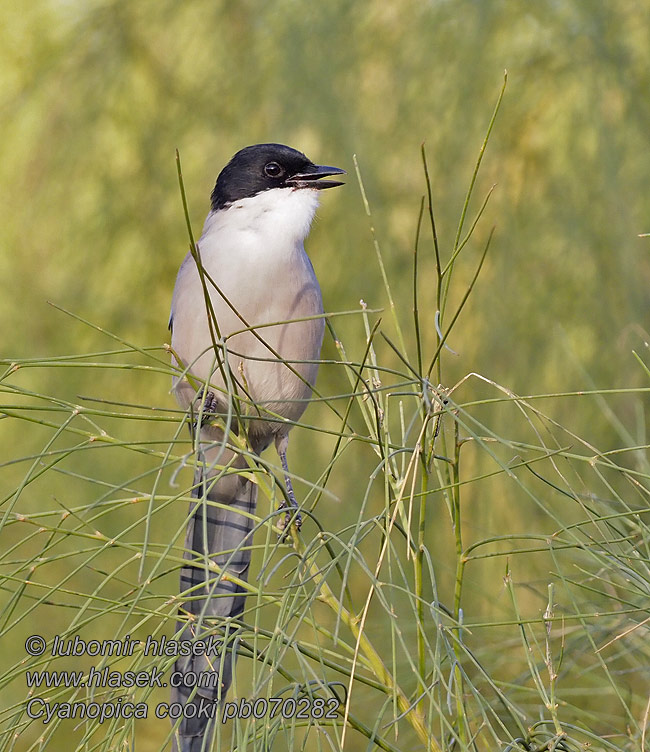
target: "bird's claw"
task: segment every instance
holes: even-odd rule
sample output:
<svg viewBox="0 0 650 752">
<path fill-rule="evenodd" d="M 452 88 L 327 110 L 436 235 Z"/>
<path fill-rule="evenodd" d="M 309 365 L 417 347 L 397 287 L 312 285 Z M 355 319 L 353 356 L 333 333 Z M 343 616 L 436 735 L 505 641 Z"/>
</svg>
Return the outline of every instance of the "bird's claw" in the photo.
<svg viewBox="0 0 650 752">
<path fill-rule="evenodd" d="M 204 390 L 203 388 L 198 392 L 196 401 L 199 409 L 201 412 L 201 424 L 205 425 L 213 416 L 219 412 L 219 404 L 215 392 L 208 390 L 204 397 Z"/>
<path fill-rule="evenodd" d="M 296 531 L 300 532 L 302 524 L 302 516 L 298 510 L 297 502 L 292 504 L 284 501 L 280 506 L 280 510 L 284 509 L 285 513 L 279 518 L 278 525 L 281 531 L 280 538 L 281 541 L 288 541 L 290 528 L 292 524 L 296 526 Z"/>
</svg>

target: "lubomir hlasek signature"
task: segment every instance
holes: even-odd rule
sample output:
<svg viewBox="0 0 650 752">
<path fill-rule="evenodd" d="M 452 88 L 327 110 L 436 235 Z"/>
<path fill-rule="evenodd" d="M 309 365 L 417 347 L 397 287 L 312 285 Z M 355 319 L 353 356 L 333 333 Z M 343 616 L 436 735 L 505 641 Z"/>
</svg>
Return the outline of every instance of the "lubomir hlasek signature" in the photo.
<svg viewBox="0 0 650 752">
<path fill-rule="evenodd" d="M 223 643 L 223 639 L 213 635 L 207 636 L 196 642 L 186 640 L 180 641 L 169 639 L 165 635 L 155 640 L 150 634 L 144 642 L 129 635 L 122 639 L 108 640 L 85 640 L 78 636 L 67 639 L 54 635 L 51 650 L 51 656 L 79 656 L 83 655 L 98 656 L 132 656 L 137 647 L 142 644 L 141 652 L 146 656 L 214 656 L 218 655 Z"/>
</svg>

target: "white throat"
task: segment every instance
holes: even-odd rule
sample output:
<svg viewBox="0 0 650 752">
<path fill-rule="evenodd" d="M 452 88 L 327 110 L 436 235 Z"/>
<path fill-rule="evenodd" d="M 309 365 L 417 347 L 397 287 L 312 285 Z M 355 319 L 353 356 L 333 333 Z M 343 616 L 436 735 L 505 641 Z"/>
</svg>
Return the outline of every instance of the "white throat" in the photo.
<svg viewBox="0 0 650 752">
<path fill-rule="evenodd" d="M 308 234 L 319 202 L 318 189 L 277 188 L 264 191 L 254 196 L 238 200 L 227 207 L 211 212 L 207 217 L 202 235 L 225 232 L 229 234 L 257 235 L 269 240 L 280 240 L 291 245 L 301 245 Z"/>
</svg>

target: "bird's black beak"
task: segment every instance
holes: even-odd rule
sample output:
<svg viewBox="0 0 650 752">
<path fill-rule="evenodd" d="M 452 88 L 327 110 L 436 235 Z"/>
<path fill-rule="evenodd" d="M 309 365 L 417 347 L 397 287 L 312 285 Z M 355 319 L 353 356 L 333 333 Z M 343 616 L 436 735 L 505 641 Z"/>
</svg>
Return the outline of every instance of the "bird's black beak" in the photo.
<svg viewBox="0 0 650 752">
<path fill-rule="evenodd" d="M 324 180 L 322 178 L 346 173 L 346 171 L 337 167 L 318 165 L 312 165 L 308 170 L 302 173 L 296 174 L 287 179 L 286 183 L 297 188 L 303 188 L 324 189 L 343 185 L 344 183 L 340 181 Z"/>
</svg>

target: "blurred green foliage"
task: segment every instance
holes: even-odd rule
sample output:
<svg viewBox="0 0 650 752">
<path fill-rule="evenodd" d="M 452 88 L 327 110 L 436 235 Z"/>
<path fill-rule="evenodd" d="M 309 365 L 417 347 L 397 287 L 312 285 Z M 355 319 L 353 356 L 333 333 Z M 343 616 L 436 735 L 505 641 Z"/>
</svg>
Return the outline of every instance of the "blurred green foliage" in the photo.
<svg viewBox="0 0 650 752">
<path fill-rule="evenodd" d="M 449 244 L 470 171 L 505 67 L 509 72 L 509 88 L 482 177 L 483 188 L 497 182 L 490 218 L 497 226 L 495 249 L 465 322 L 465 341 L 455 343 L 464 370 L 476 369 L 518 389 L 543 390 L 585 382 L 567 362 L 559 331 L 596 382 L 613 386 L 620 377 L 620 360 L 637 344 L 650 290 L 648 243 L 636 235 L 648 230 L 649 65 L 650 30 L 641 20 L 650 8 L 648 2 L 626 0 L 613 4 L 562 2 L 295 2 L 145 2 L 62 2 L 6 3 L 2 31 L 2 251 L 0 272 L 9 285 L 0 302 L 5 352 L 24 355 L 69 349 L 67 325 L 42 304 L 48 298 L 139 341 L 162 341 L 173 277 L 186 245 L 175 175 L 174 148 L 181 151 L 194 225 L 201 226 L 214 178 L 227 159 L 242 145 L 269 140 L 290 143 L 318 159 L 351 168 L 351 154 L 357 153 L 389 266 L 406 289 L 419 196 L 424 192 L 418 145 L 425 140 L 433 173 L 435 206 L 443 245 Z M 378 276 L 357 189 L 352 178 L 344 193 L 328 197 L 310 244 L 329 309 L 350 308 L 362 297 L 371 305 L 379 305 Z"/>
<path fill-rule="evenodd" d="M 507 94 L 480 174 L 473 211 L 492 184 L 497 184 L 478 236 L 483 243 L 492 223 L 497 231 L 479 283 L 449 344 L 461 355 L 447 357 L 447 386 L 473 370 L 522 394 L 642 386 L 645 377 L 631 351 L 647 348 L 650 301 L 650 242 L 637 234 L 650 231 L 650 33 L 648 0 L 621 0 L 617 3 L 493 0 L 362 2 L 174 0 L 5 2 L 0 36 L 2 141 L 0 223 L 0 274 L 5 288 L 0 300 L 3 357 L 26 358 L 107 349 L 112 343 L 45 304 L 48 299 L 142 347 L 167 342 L 167 316 L 176 270 L 187 248 L 173 152 L 180 149 L 193 226 L 198 235 L 216 173 L 236 150 L 250 143 L 278 140 L 305 151 L 315 161 L 342 166 L 350 172 L 347 188 L 326 195 L 308 243 L 328 311 L 353 309 L 362 298 L 372 309 L 387 306 L 369 226 L 375 226 L 403 325 L 409 326 L 412 252 L 420 200 L 425 191 L 419 144 L 426 142 L 439 238 L 448 257 L 467 186 L 505 68 L 509 74 Z M 78 394 L 167 407 L 173 405 L 166 377 L 153 381 L 131 372 L 53 368 L 26 374 L 24 385 L 73 400 Z M 571 428 L 605 451 L 630 438 L 646 444 L 644 409 L 637 396 L 618 396 L 601 405 L 559 400 L 546 408 L 570 420 Z M 507 524 L 520 530 L 544 525 L 535 509 L 514 504 L 495 481 L 490 500 L 468 491 L 468 537 L 484 537 Z M 423 232 L 420 306 L 428 352 L 435 348 L 433 249 Z M 333 442 L 298 430 L 292 449 L 296 472 L 307 475 L 316 456 L 322 465 Z M 347 472 L 332 478 L 332 489 L 345 500 L 363 493 L 372 464 L 357 467 L 351 458 Z M 468 572 L 478 599 L 473 618 L 499 612 L 487 587 L 504 566 Z M 42 434 L 19 434 L 7 420 L 0 422 L 0 438 L 6 458 L 34 450 Z M 139 471 L 106 462 L 87 460 L 90 473 L 109 482 Z M 324 366 L 318 386 L 327 394 L 345 391 L 339 371 Z M 356 153 L 373 214 L 369 222 L 354 175 L 352 155 Z M 171 436 L 171 428 L 134 425 L 134 437 Z M 504 429 L 513 418 L 513 410 L 493 411 L 491 426 Z M 329 418 L 322 406 L 311 407 L 307 422 L 326 425 Z M 334 514 L 353 522 L 357 508 L 341 502 Z M 476 257 L 461 261 L 458 276 L 468 282 Z M 359 331 L 358 319 L 335 324 L 343 334 Z M 83 485 L 76 484 L 66 503 L 85 499 Z M 456 304 L 464 290 L 462 283 L 451 294 Z M 443 554 L 451 542 L 437 532 Z M 164 540 L 165 530 L 158 519 L 155 534 Z M 40 487 L 43 500 L 57 490 Z M 330 341 L 323 356 L 335 355 Z"/>
</svg>

